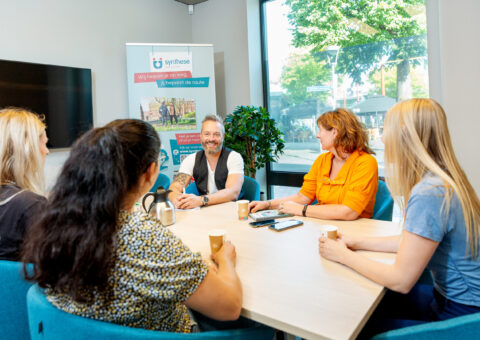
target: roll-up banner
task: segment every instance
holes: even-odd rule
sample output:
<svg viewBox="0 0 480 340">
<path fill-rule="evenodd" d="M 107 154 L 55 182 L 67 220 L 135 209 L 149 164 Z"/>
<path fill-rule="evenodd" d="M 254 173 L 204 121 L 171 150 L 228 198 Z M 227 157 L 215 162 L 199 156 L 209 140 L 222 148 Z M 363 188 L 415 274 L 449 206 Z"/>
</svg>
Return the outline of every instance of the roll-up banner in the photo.
<svg viewBox="0 0 480 340">
<path fill-rule="evenodd" d="M 214 72 L 213 45 L 185 44 L 162 44 L 126 43 L 128 87 L 129 117 L 143 120 L 152 124 L 159 134 L 162 143 L 161 154 L 165 160 L 160 170 L 169 177 L 171 181 L 178 170 L 181 162 L 186 156 L 201 149 L 200 135 L 201 123 L 204 117 L 209 114 L 216 114 L 216 106 Z"/>
</svg>

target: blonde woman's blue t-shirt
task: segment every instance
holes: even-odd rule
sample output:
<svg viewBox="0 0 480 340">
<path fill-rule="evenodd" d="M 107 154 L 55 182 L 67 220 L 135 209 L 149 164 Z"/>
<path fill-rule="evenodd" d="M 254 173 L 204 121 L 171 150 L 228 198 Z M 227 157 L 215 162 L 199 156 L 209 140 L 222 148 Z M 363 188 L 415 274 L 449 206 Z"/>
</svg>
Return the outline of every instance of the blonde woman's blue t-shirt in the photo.
<svg viewBox="0 0 480 340">
<path fill-rule="evenodd" d="M 438 292 L 448 299 L 465 305 L 480 306 L 480 259 L 472 258 L 466 234 L 466 227 L 462 209 L 457 194 L 452 195 L 449 210 L 445 212 L 444 203 L 445 186 L 440 178 L 429 173 L 413 188 L 406 212 L 405 230 L 440 243 L 427 266 L 432 272 L 434 279 L 434 286 Z"/>
</svg>

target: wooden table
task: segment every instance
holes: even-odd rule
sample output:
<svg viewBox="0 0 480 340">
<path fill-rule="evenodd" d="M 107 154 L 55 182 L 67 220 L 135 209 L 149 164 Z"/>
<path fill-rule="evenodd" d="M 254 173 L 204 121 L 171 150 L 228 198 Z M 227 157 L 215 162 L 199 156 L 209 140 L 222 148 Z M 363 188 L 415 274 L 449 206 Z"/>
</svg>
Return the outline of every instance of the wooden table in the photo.
<svg viewBox="0 0 480 340">
<path fill-rule="evenodd" d="M 210 254 L 208 235 L 210 229 L 221 228 L 227 230 L 227 237 L 235 245 L 237 254 L 237 270 L 242 282 L 244 297 L 242 315 L 248 318 L 295 335 L 309 339 L 352 339 L 356 337 L 384 294 L 384 288 L 342 265 L 326 260 L 319 255 L 318 248 L 319 224 L 332 224 L 338 226 L 340 232 L 351 234 L 379 236 L 400 234 L 400 226 L 391 222 L 363 219 L 351 222 L 341 221 L 328 221 L 309 218 L 293 217 L 304 221 L 304 225 L 280 232 L 271 231 L 268 227 L 252 228 L 247 221 L 237 220 L 236 203 L 230 202 L 193 211 L 179 211 L 176 215 L 177 222 L 169 228 L 177 235 L 194 251 L 200 251 L 205 258 Z M 393 264 L 394 254 L 363 252 L 365 256 Z"/>
</svg>

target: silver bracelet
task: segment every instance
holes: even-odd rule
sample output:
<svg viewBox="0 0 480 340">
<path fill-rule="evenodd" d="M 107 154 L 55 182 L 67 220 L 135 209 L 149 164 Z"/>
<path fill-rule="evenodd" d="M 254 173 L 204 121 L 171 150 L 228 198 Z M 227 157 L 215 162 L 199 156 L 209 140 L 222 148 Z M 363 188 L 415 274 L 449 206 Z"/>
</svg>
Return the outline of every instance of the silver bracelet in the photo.
<svg viewBox="0 0 480 340">
<path fill-rule="evenodd" d="M 268 205 L 266 210 L 269 210 L 271 207 L 271 201 L 270 200 L 266 201 L 268 202 Z"/>
</svg>

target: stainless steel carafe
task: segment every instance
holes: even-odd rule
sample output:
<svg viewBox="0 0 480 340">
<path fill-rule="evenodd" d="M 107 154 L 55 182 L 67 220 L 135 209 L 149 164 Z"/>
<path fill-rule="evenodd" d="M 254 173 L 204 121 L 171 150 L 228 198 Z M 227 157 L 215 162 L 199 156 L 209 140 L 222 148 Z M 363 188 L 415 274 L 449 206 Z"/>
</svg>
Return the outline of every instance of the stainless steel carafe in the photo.
<svg viewBox="0 0 480 340">
<path fill-rule="evenodd" d="M 153 217 L 159 220 L 163 226 L 167 226 L 171 225 L 175 223 L 175 208 L 172 202 L 168 199 L 168 195 L 172 190 L 167 190 L 160 185 L 154 193 L 147 193 L 144 197 L 142 201 L 142 205 L 146 212 L 150 214 Z M 153 196 L 153 200 L 148 209 L 145 206 L 145 202 L 148 196 Z"/>
</svg>

